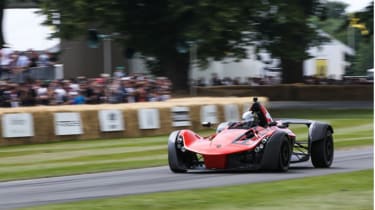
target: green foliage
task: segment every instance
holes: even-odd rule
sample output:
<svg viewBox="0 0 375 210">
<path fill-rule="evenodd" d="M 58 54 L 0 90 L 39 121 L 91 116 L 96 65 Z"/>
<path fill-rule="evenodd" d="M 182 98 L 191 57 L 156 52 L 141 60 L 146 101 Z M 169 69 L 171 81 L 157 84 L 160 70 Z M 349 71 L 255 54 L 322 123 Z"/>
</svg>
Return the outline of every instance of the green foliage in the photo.
<svg viewBox="0 0 375 210">
<path fill-rule="evenodd" d="M 374 46 L 373 39 L 368 40 L 370 41 L 363 41 L 359 42 L 359 46 L 358 46 L 355 58 L 353 65 L 353 75 L 361 75 L 363 76 L 367 74 L 367 70 L 373 68 L 374 58 L 373 52 Z"/>
<path fill-rule="evenodd" d="M 312 18 L 311 22 L 318 27 L 335 38 L 351 47 L 354 47 L 356 52 L 354 57 L 347 60 L 347 61 L 352 63 L 352 67 L 348 68 L 346 74 L 349 75 L 358 75 L 362 76 L 366 75 L 366 70 L 372 68 L 373 68 L 373 2 L 362 11 L 351 14 L 346 14 L 345 12 L 346 4 L 341 2 L 329 2 L 326 4 L 327 8 L 327 19 L 321 21 L 317 18 Z M 350 27 L 350 20 L 349 22 L 351 16 L 359 18 L 359 23 L 365 24 L 367 31 L 368 29 L 369 34 L 365 35 L 361 34 L 359 29 L 354 28 Z"/>
<path fill-rule="evenodd" d="M 53 35 L 69 39 L 84 34 L 88 28 L 97 28 L 103 33 L 117 32 L 121 34 L 118 38 L 122 40 L 126 46 L 134 47 L 139 51 L 146 55 L 150 55 L 159 58 L 165 54 L 170 55 L 175 53 L 177 44 L 182 43 L 187 45 L 189 41 L 199 41 L 200 57 L 205 59 L 209 56 L 220 59 L 228 55 L 226 52 L 231 52 L 233 56 L 244 57 L 244 48 L 245 44 L 243 31 L 249 28 L 248 27 L 246 15 L 255 8 L 254 4 L 247 1 L 225 2 L 227 1 L 219 2 L 211 0 L 199 1 L 174 1 L 170 0 L 156 1 L 124 1 L 116 0 L 112 1 L 90 0 L 64 1 L 42 0 L 40 5 L 43 9 L 43 13 L 48 14 L 48 20 L 46 24 L 58 26 L 59 31 Z M 53 14 L 57 12 L 61 13 L 61 22 L 57 24 L 53 22 Z"/>
<path fill-rule="evenodd" d="M 309 25 L 309 19 L 312 15 L 311 11 L 314 11 L 316 5 L 315 1 L 311 0 L 303 2 L 296 0 L 286 2 L 274 0 L 269 2 L 268 4 L 263 4 L 263 9 L 260 14 L 255 13 L 251 17 L 256 20 L 255 24 L 256 40 L 260 40 L 260 47 L 269 50 L 273 55 L 282 59 L 285 58 L 298 61 L 308 58 L 308 55 L 306 51 L 311 45 L 315 45 L 324 40 L 319 35 L 315 28 Z"/>
<path fill-rule="evenodd" d="M 341 18 L 345 18 L 346 16 L 345 11 L 348 6 L 349 5 L 343 2 L 337 1 L 328 1 L 325 6 L 326 10 L 326 17 L 331 19 L 334 18 L 336 19 Z"/>
<path fill-rule="evenodd" d="M 275 57 L 280 58 L 282 71 L 282 83 L 297 83 L 303 81 L 303 60 L 309 57 L 307 50 L 312 46 L 318 45 L 327 40 L 326 38 L 320 35 L 315 27 L 311 24 L 310 19 L 313 16 L 318 15 L 322 15 L 322 4 L 314 0 L 301 1 L 297 0 L 282 1 L 276 0 L 269 1 L 262 1 L 260 10 L 252 14 L 251 19 L 255 20 L 254 28 L 255 36 L 255 40 L 258 40 L 257 44 L 259 48 L 265 48 Z"/>
</svg>

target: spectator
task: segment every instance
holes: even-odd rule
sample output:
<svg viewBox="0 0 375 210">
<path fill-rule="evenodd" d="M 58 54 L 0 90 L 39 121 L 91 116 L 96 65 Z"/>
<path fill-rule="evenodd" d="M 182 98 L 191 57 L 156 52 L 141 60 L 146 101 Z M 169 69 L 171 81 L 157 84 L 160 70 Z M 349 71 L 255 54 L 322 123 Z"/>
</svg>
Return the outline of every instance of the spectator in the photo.
<svg viewBox="0 0 375 210">
<path fill-rule="evenodd" d="M 212 73 L 211 76 L 212 76 L 210 80 L 210 85 L 214 86 L 221 85 L 222 85 L 222 82 L 220 78 L 219 78 L 217 73 Z"/>
<path fill-rule="evenodd" d="M 9 97 L 9 102 L 11 107 L 19 107 L 20 105 L 20 101 L 18 89 L 18 84 L 11 84 L 10 88 L 9 92 L 10 90 Z"/>
<path fill-rule="evenodd" d="M 37 87 L 37 93 L 36 91 L 37 95 L 36 93 L 37 104 L 42 105 L 49 105 L 49 103 L 50 97 L 49 99 L 48 85 L 47 83 L 43 83 L 38 89 Z"/>
<path fill-rule="evenodd" d="M 7 48 L 2 48 L 0 51 L 0 79 L 9 79 L 9 78 L 11 74 L 10 63 L 11 65 L 12 60 L 10 56 L 13 52 L 11 49 Z"/>
<path fill-rule="evenodd" d="M 70 104 L 77 105 L 81 104 L 85 104 L 85 99 L 83 95 L 82 95 L 80 91 L 73 91 L 69 93 L 70 103 Z"/>
<path fill-rule="evenodd" d="M 124 98 L 124 102 L 131 103 L 132 103 L 136 102 L 135 97 L 135 89 L 133 85 L 133 82 L 130 77 L 120 79 L 122 80 L 122 87 L 121 87 Z"/>
<path fill-rule="evenodd" d="M 51 65 L 50 61 L 49 58 L 50 60 L 49 54 L 45 51 L 41 53 L 38 57 L 38 62 L 37 60 L 38 67 L 47 67 Z"/>
<path fill-rule="evenodd" d="M 117 66 L 114 73 L 113 72 L 114 78 L 118 78 L 119 79 L 125 76 L 124 70 L 126 69 L 122 66 Z"/>
<path fill-rule="evenodd" d="M 67 91 L 63 88 L 61 83 L 59 83 L 53 82 L 54 86 L 55 86 L 53 96 L 53 104 L 55 105 L 59 105 L 63 104 L 68 100 L 67 97 Z"/>
<path fill-rule="evenodd" d="M 32 68 L 37 67 L 38 65 L 39 56 L 37 52 L 36 52 L 31 49 L 30 49 L 28 53 L 29 61 L 30 59 L 29 66 L 27 67 Z"/>
<path fill-rule="evenodd" d="M 20 95 L 21 105 L 24 106 L 35 106 L 36 104 L 36 97 L 37 95 L 34 89 L 33 89 L 31 84 L 27 83 L 25 84 L 21 84 L 20 87 Z"/>
</svg>

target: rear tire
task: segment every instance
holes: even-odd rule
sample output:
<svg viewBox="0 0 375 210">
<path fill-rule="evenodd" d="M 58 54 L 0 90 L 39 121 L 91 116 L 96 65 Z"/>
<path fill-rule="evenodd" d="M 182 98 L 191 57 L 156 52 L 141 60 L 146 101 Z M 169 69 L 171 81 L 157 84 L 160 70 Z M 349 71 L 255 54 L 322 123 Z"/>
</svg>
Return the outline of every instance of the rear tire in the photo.
<svg viewBox="0 0 375 210">
<path fill-rule="evenodd" d="M 331 165 L 333 161 L 334 155 L 334 146 L 332 132 L 329 130 L 327 130 L 324 139 L 317 141 L 312 143 L 311 148 L 311 157 L 312 163 L 315 168 L 329 168 Z"/>
</svg>

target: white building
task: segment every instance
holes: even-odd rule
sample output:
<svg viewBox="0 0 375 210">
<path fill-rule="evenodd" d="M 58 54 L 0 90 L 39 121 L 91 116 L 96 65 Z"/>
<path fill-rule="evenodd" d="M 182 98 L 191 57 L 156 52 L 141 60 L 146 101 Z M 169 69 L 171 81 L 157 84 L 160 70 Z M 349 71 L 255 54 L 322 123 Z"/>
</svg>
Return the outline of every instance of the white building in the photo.
<svg viewBox="0 0 375 210">
<path fill-rule="evenodd" d="M 314 57 L 304 61 L 304 75 L 308 76 L 312 76 L 317 75 L 322 77 L 326 77 L 338 80 L 341 80 L 343 75 L 345 75 L 345 68 L 351 64 L 345 60 L 345 55 L 354 55 L 354 50 L 336 39 L 332 39 L 332 41 L 328 43 L 318 47 L 313 47 L 308 50 L 309 54 Z"/>
<path fill-rule="evenodd" d="M 241 82 L 245 82 L 248 77 L 257 78 L 263 78 L 266 76 L 273 76 L 279 77 L 281 72 L 269 71 L 266 69 L 277 69 L 279 66 L 279 59 L 272 59 L 268 53 L 264 52 L 259 53 L 261 59 L 257 59 L 255 52 L 254 47 L 248 47 L 247 51 L 248 55 L 248 59 L 244 59 L 239 62 L 227 59 L 223 61 L 212 61 L 206 69 L 192 68 L 191 77 L 193 80 L 204 79 L 207 84 L 213 73 L 216 73 L 220 79 L 227 77 L 234 78 L 239 77 Z M 332 39 L 332 41 L 317 47 L 311 47 L 308 51 L 312 58 L 305 60 L 303 68 L 305 76 L 317 76 L 325 78 L 330 78 L 340 80 L 345 73 L 346 66 L 351 65 L 345 59 L 345 54 L 354 55 L 354 50 L 336 39 Z"/>
</svg>

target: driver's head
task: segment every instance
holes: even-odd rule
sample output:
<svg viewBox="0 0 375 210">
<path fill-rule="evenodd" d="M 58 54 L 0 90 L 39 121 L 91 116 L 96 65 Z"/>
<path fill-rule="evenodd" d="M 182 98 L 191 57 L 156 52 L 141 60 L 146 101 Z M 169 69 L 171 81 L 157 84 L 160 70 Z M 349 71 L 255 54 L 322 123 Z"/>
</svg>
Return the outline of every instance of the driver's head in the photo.
<svg viewBox="0 0 375 210">
<path fill-rule="evenodd" d="M 247 112 L 243 113 L 242 118 L 243 121 L 254 121 L 254 116 L 252 112 L 250 111 L 245 111 Z"/>
<path fill-rule="evenodd" d="M 254 126 L 258 124 L 257 121 L 258 123 L 257 115 L 251 111 L 245 111 L 247 112 L 243 113 L 242 118 L 242 120 L 249 124 L 250 122 L 251 126 Z"/>
</svg>

